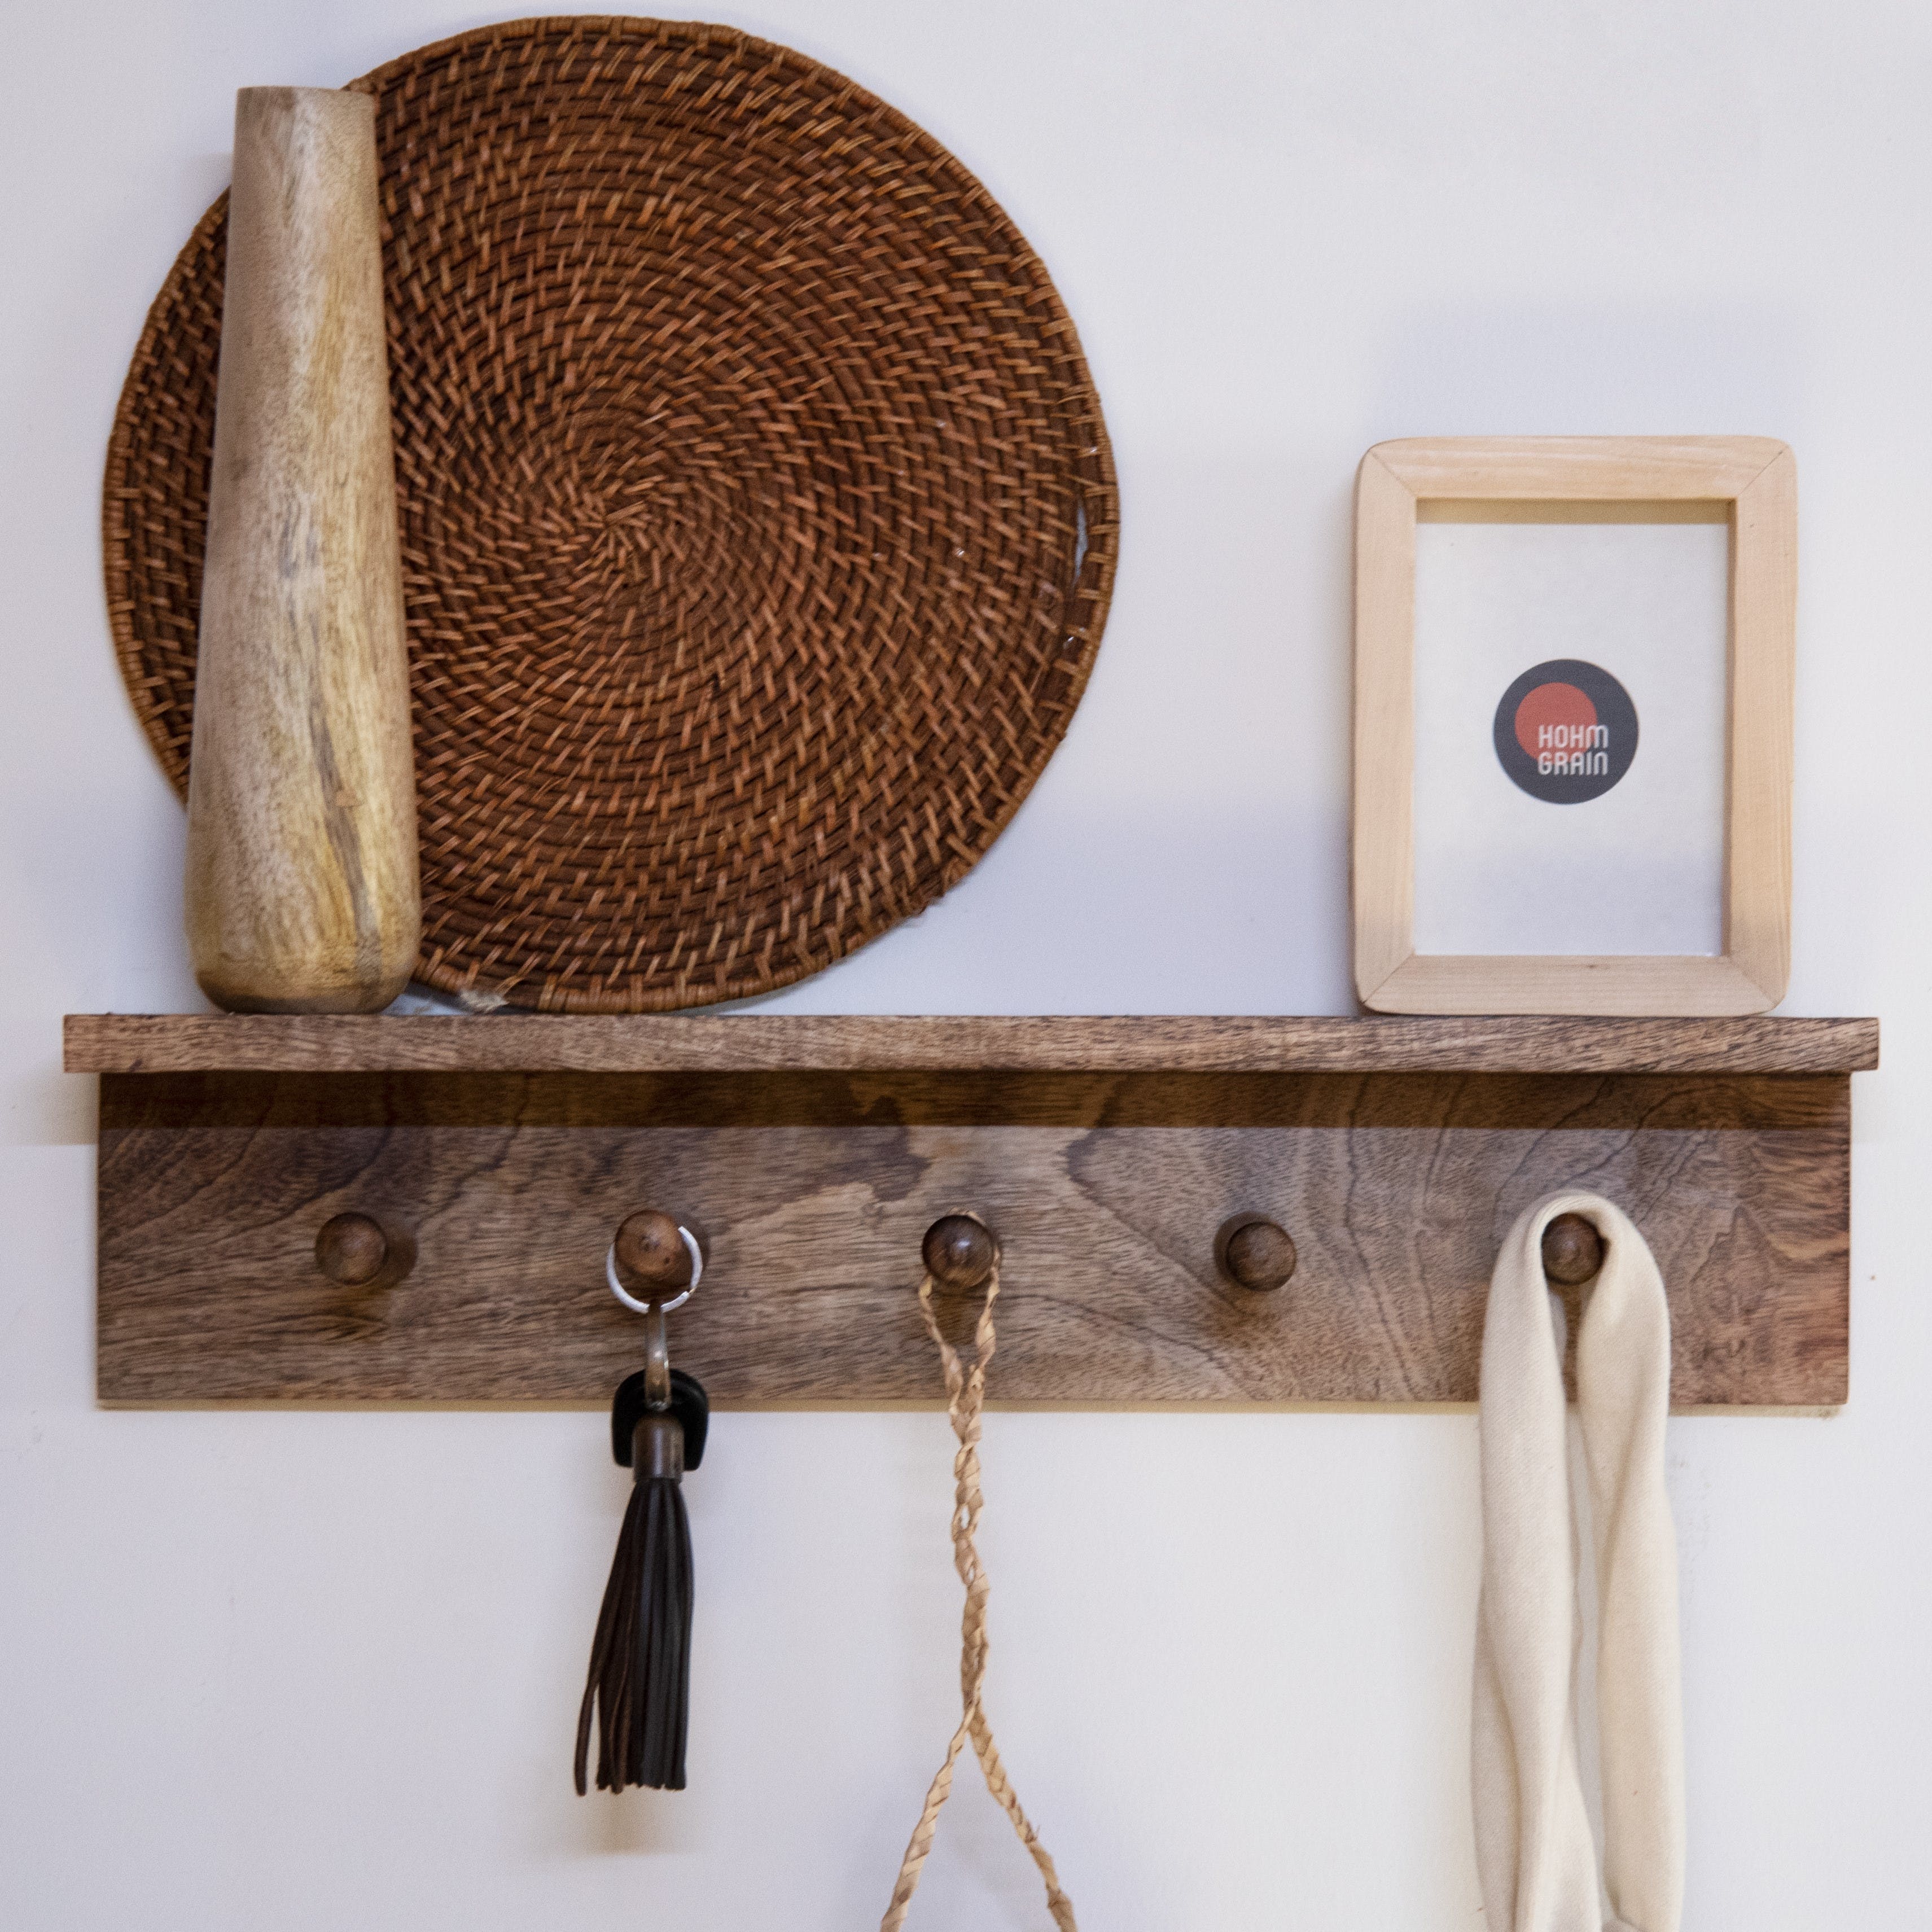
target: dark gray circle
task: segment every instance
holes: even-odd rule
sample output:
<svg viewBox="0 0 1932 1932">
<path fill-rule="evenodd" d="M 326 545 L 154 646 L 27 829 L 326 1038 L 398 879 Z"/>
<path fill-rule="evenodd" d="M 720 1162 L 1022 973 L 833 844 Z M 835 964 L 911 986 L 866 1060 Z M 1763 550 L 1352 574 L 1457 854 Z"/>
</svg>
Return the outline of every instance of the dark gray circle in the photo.
<svg viewBox="0 0 1932 1932">
<path fill-rule="evenodd" d="M 1520 789 L 1544 802 L 1565 805 L 1588 802 L 1609 791 L 1626 775 L 1635 757 L 1640 736 L 1636 710 L 1626 689 L 1616 677 L 1598 665 L 1582 660 L 1559 659 L 1539 663 L 1514 680 L 1503 694 L 1495 714 L 1492 742 L 1504 772 Z M 1526 749 L 1517 734 L 1517 715 L 1526 698 L 1540 687 L 1552 684 L 1570 686 L 1588 700 L 1595 712 L 1596 725 L 1580 739 L 1564 733 L 1539 750 Z"/>
</svg>

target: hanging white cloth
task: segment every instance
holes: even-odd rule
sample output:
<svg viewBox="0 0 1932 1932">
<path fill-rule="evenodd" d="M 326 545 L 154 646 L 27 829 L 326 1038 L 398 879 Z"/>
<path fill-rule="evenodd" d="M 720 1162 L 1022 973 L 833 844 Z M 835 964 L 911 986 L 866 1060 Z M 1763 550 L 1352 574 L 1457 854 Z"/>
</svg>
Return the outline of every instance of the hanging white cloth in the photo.
<svg viewBox="0 0 1932 1932">
<path fill-rule="evenodd" d="M 1679 1648 L 1675 1540 L 1663 1474 L 1670 1376 L 1669 1318 L 1661 1279 L 1648 1248 L 1628 1216 L 1599 1196 L 1570 1192 L 1547 1198 L 1520 1217 L 1502 1247 L 1490 1287 L 1482 1354 L 1480 1428 L 1484 1550 L 1474 1683 L 1472 1796 L 1487 1932 L 1678 1932 L 1684 1841 Z M 1597 1690 L 1604 1845 L 1600 1876 L 1580 1774 L 1575 1693 L 1580 1637 L 1576 1550 L 1567 1466 L 1564 1388 L 1540 1244 L 1547 1224 L 1564 1213 L 1585 1216 L 1605 1240 L 1606 1258 L 1582 1309 L 1576 1347 L 1577 1400 L 1588 1478 L 1599 1606 Z"/>
</svg>

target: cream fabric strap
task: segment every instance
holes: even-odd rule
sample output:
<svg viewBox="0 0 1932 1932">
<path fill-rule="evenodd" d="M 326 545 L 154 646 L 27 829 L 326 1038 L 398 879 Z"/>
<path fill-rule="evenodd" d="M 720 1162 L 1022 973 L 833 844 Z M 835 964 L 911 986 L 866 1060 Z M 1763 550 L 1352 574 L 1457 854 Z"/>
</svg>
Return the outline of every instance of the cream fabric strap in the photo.
<svg viewBox="0 0 1932 1932">
<path fill-rule="evenodd" d="M 1473 1687 L 1472 1792 L 1480 1880 L 1490 1932 L 1678 1932 L 1685 1843 L 1676 1546 L 1663 1471 L 1670 1374 L 1669 1319 L 1663 1284 L 1647 1245 L 1626 1215 L 1599 1196 L 1570 1192 L 1546 1198 L 1518 1219 L 1503 1245 L 1492 1277 L 1483 1342 L 1480 1426 L 1484 1552 Z M 1605 1262 L 1586 1298 L 1576 1340 L 1576 1380 L 1600 1602 L 1597 1686 L 1605 1846 L 1600 1879 L 1580 1774 L 1574 1690 L 1580 1640 L 1576 1528 L 1568 1477 L 1564 1391 L 1540 1245 L 1546 1226 L 1565 1212 L 1585 1216 L 1606 1240 Z"/>
<path fill-rule="evenodd" d="M 988 1584 L 974 1538 L 982 1506 L 978 1452 L 987 1366 L 994 1350 L 994 1306 L 1000 1289 L 997 1263 L 988 1284 L 976 1331 L 974 1362 L 969 1373 L 940 1330 L 933 1305 L 934 1283 L 929 1274 L 922 1283 L 919 1296 L 925 1325 L 940 1354 L 949 1398 L 949 1414 L 958 1445 L 955 1457 L 956 1504 L 952 1526 L 956 1571 L 965 1588 L 961 1674 L 963 1711 L 906 1850 L 880 1932 L 898 1932 L 904 1922 L 951 1784 L 956 1762 L 969 1736 L 991 1792 L 1005 1812 L 1038 1869 L 1046 1887 L 1048 1910 L 1058 1932 L 1076 1932 L 1072 1903 L 1060 1886 L 1053 1861 L 1022 1809 L 999 1756 L 982 1701 L 988 1652 L 986 1616 Z"/>
</svg>

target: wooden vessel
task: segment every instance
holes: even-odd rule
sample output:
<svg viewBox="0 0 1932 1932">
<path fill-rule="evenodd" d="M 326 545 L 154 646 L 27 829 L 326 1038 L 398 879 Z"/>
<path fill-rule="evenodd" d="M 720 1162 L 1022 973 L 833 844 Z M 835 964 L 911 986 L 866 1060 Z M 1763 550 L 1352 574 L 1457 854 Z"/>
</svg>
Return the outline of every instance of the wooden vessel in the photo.
<svg viewBox="0 0 1932 1932">
<path fill-rule="evenodd" d="M 413 756 L 391 434 L 373 100 L 364 94 L 266 87 L 239 93 L 189 794 L 185 920 L 197 979 L 208 998 L 229 1010 L 261 1012 L 367 1012 L 388 1005 L 408 982 L 420 935 Z"/>
</svg>

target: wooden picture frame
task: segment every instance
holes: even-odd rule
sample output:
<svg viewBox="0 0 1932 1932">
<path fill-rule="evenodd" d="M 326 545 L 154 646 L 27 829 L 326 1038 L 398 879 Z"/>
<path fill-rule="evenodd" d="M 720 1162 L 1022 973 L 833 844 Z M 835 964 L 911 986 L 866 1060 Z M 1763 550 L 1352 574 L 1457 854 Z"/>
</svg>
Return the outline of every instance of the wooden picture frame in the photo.
<svg viewBox="0 0 1932 1932">
<path fill-rule="evenodd" d="M 1784 996 L 1790 966 L 1790 825 L 1796 595 L 1796 470 L 1790 449 L 1772 438 L 1704 437 L 1414 438 L 1377 444 L 1361 460 L 1356 489 L 1353 872 L 1354 970 L 1361 1004 L 1373 1011 L 1409 1014 L 1738 1015 L 1767 1011 Z M 1416 531 L 1418 513 L 1446 505 L 1455 514 L 1493 504 L 1506 521 L 1510 506 L 1578 506 L 1578 520 L 1616 520 L 1612 506 L 1714 506 L 1730 530 L 1721 953 L 1716 955 L 1424 955 L 1416 951 L 1414 806 Z"/>
</svg>

